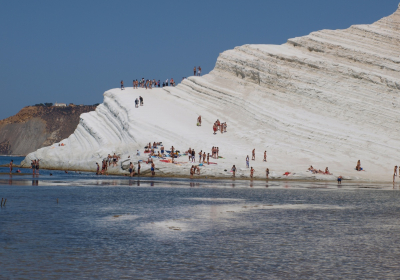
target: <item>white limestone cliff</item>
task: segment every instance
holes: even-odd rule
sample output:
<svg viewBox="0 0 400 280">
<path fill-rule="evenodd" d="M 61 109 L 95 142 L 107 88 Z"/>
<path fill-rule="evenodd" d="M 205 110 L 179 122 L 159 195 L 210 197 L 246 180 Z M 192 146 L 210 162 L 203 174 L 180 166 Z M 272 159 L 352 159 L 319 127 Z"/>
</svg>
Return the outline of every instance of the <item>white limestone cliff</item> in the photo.
<svg viewBox="0 0 400 280">
<path fill-rule="evenodd" d="M 175 87 L 148 90 L 128 88 L 124 91 L 114 89 L 104 92 L 104 102 L 93 112 L 82 114 L 80 123 L 74 133 L 63 142 L 65 146 L 56 145 L 40 149 L 28 155 L 23 163 L 28 166 L 31 159 L 41 158 L 41 166 L 64 169 L 95 170 L 95 162 L 100 162 L 107 154 L 117 152 L 125 161 L 130 154 L 132 161 L 137 161 L 136 150 L 140 149 L 143 156 L 143 148 L 148 142 L 162 141 L 166 148 L 173 146 L 182 151 L 192 148 L 209 152 L 212 146 L 218 146 L 224 159 L 215 160 L 218 164 L 201 168 L 204 174 L 219 176 L 230 176 L 229 170 L 234 163 L 244 177 L 250 174 L 245 167 L 245 158 L 255 147 L 257 156 L 250 164 L 255 168 L 257 177 L 265 177 L 265 168 L 269 167 L 274 178 L 280 178 L 285 171 L 296 173 L 288 178 L 304 178 L 333 179 L 340 174 L 348 178 L 381 181 L 392 180 L 393 165 L 399 165 L 400 143 L 400 7 L 395 13 L 369 25 L 356 25 L 344 30 L 321 30 L 302 37 L 290 39 L 284 45 L 245 45 L 221 53 L 212 72 L 202 77 L 190 77 Z M 189 175 L 190 163 L 179 166 L 155 161 L 158 173 Z M 228 133 L 212 135 L 212 124 L 217 118 L 228 123 Z M 334 176 L 313 175 L 306 171 L 310 164 L 323 170 L 327 165 Z M 144 97 L 144 106 L 136 109 L 133 101 L 140 95 Z M 355 172 L 355 164 L 359 158 L 366 172 Z M 204 124 L 200 127 L 195 126 L 198 115 L 202 116 Z M 262 153 L 267 149 L 268 163 L 262 162 Z M 114 172 L 124 172 L 117 167 Z"/>
</svg>

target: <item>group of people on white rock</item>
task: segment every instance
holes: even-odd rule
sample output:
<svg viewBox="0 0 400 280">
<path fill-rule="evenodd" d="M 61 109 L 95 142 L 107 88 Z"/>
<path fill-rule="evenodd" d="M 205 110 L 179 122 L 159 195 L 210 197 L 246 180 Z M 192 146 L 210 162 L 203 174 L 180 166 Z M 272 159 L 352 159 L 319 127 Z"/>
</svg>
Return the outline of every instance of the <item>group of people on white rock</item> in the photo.
<svg viewBox="0 0 400 280">
<path fill-rule="evenodd" d="M 320 174 L 329 175 L 333 175 L 330 172 L 328 167 L 325 168 L 325 171 L 324 171 L 320 169 L 315 168 L 311 165 L 308 169 L 308 171 L 309 171 L 314 174 Z"/>
<path fill-rule="evenodd" d="M 140 98 L 136 98 L 135 101 L 135 108 L 139 108 L 139 103 L 141 107 L 142 105 L 143 107 L 143 97 L 141 96 L 138 97 Z"/>
<path fill-rule="evenodd" d="M 214 134 L 213 132 L 214 136 L 218 130 L 222 133 L 226 132 L 227 126 L 226 122 L 222 123 L 221 123 L 218 118 L 217 121 L 214 123 L 213 128 Z"/>
<path fill-rule="evenodd" d="M 157 80 L 154 79 L 152 80 L 141 78 L 143 79 L 137 80 L 133 80 L 133 89 L 138 89 L 140 86 L 140 88 L 151 89 L 154 87 L 159 87 L 175 86 L 175 82 L 173 78 L 169 79 L 171 80 L 166 79 L 166 81 L 161 84 L 160 80 L 155 81 Z M 120 81 L 121 90 L 124 90 L 125 89 L 123 80 Z"/>
<path fill-rule="evenodd" d="M 201 68 L 202 67 L 198 66 L 197 71 L 197 76 L 201 76 Z M 196 65 L 193 69 L 194 72 L 194 76 L 196 76 Z"/>
</svg>

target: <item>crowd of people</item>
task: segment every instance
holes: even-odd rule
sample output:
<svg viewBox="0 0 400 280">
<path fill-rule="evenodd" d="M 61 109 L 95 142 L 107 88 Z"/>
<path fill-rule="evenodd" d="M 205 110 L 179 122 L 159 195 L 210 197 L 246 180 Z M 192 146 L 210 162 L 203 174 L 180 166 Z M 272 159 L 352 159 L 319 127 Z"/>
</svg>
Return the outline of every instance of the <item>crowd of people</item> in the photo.
<svg viewBox="0 0 400 280">
<path fill-rule="evenodd" d="M 102 175 L 106 173 L 108 171 L 108 167 L 113 166 L 117 166 L 120 156 L 115 153 L 113 155 L 109 154 L 108 155 L 106 158 L 102 160 L 102 164 L 101 169 L 100 171 L 100 166 L 98 162 L 96 162 L 97 169 L 96 173 L 97 175 L 102 174 Z"/>
<path fill-rule="evenodd" d="M 166 79 L 162 84 L 160 80 L 152 79 L 153 80 L 149 79 L 141 78 L 143 79 L 137 79 L 133 80 L 132 84 L 134 89 L 143 88 L 147 89 L 151 89 L 156 87 L 160 88 L 161 87 L 175 86 L 176 84 L 173 78 L 169 79 Z M 201 68 L 199 65 L 198 68 L 194 67 L 194 76 L 201 76 Z M 123 80 L 122 79 L 120 83 L 121 89 L 121 91 L 125 89 Z M 186 77 L 182 77 L 182 81 L 187 78 Z"/>
<path fill-rule="evenodd" d="M 162 83 L 158 79 L 157 82 L 154 78 L 153 80 L 143 78 L 138 80 L 133 80 L 132 85 L 133 83 L 133 89 L 143 88 L 148 89 L 150 89 L 158 87 L 158 88 L 163 87 L 174 86 L 176 85 L 174 80 L 173 78 L 169 79 L 171 80 L 167 79 Z M 121 80 L 120 85 L 121 86 L 121 90 L 123 90 L 125 89 L 123 80 Z"/>
</svg>

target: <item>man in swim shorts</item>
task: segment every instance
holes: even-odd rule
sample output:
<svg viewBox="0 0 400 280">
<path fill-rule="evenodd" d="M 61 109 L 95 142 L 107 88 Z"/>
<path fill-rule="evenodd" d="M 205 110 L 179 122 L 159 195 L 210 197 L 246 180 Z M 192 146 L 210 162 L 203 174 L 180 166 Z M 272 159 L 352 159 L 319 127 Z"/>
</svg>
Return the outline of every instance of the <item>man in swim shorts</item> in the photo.
<svg viewBox="0 0 400 280">
<path fill-rule="evenodd" d="M 151 170 L 152 176 L 155 176 L 155 165 L 153 162 L 151 165 Z"/>
<path fill-rule="evenodd" d="M 13 160 L 11 160 L 9 164 L 10 171 L 10 175 L 12 173 L 13 165 Z"/>
<path fill-rule="evenodd" d="M 195 162 L 195 158 L 196 154 L 195 155 L 195 151 L 193 148 L 192 153 L 192 162 Z"/>
</svg>

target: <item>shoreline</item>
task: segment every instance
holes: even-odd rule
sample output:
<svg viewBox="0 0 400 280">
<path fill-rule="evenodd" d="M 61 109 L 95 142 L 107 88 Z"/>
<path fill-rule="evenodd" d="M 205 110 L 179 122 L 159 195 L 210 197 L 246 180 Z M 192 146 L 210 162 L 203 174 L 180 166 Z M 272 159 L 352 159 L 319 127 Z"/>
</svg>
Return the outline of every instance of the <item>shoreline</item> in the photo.
<svg viewBox="0 0 400 280">
<path fill-rule="evenodd" d="M 97 175 L 101 178 L 114 177 L 121 177 L 133 179 L 135 178 L 166 178 L 175 179 L 202 180 L 215 180 L 220 181 L 225 180 L 236 181 L 255 181 L 278 182 L 282 182 L 286 181 L 295 182 L 300 182 L 304 183 L 306 182 L 313 183 L 320 182 L 333 183 L 337 183 L 337 180 L 326 179 L 326 180 L 315 178 L 316 179 L 308 178 L 294 178 L 290 176 L 286 178 L 268 178 L 270 179 L 254 176 L 253 178 L 241 176 L 235 177 L 233 178 L 232 176 L 228 177 L 208 175 L 195 175 L 192 179 L 189 175 L 166 173 L 156 173 L 156 176 L 151 176 L 151 170 L 146 170 L 141 173 L 140 177 L 137 174 L 131 177 L 126 173 L 110 172 L 106 175 Z M 393 182 L 387 181 L 359 180 L 346 179 L 342 178 L 342 182 L 361 183 L 390 184 Z M 39 169 L 42 170 L 67 171 L 72 172 L 81 172 L 90 173 L 96 175 L 96 172 L 92 171 L 73 169 L 42 168 Z M 12 173 L 11 175 L 33 175 L 30 173 Z M 18 168 L 31 169 L 19 165 L 14 165 L 14 168 Z M 1 175 L 9 175 L 11 174 L 7 172 L 0 173 L 0 174 Z M 0 165 L 0 167 L 8 167 L 8 165 Z"/>
</svg>

